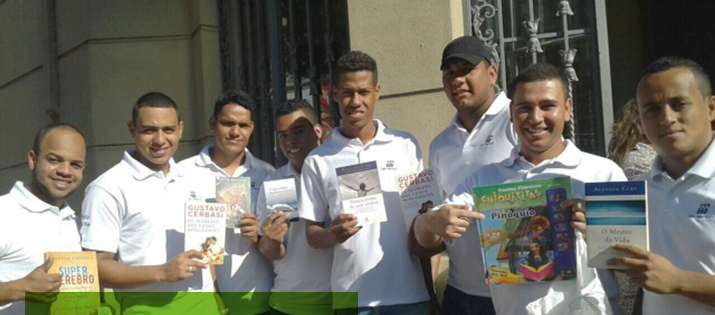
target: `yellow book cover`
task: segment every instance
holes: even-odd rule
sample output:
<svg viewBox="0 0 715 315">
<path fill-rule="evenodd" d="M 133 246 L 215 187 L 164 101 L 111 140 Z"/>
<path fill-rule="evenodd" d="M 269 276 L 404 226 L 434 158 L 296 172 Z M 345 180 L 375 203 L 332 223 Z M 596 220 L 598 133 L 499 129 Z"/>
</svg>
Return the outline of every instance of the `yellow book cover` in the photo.
<svg viewBox="0 0 715 315">
<path fill-rule="evenodd" d="M 100 306 L 99 287 L 99 282 L 96 252 L 49 252 L 45 254 L 45 259 L 53 258 L 53 263 L 48 273 L 53 274 L 59 274 L 62 276 L 61 280 L 60 293 L 51 308 L 51 315 L 89 314 L 91 311 L 98 310 Z"/>
</svg>

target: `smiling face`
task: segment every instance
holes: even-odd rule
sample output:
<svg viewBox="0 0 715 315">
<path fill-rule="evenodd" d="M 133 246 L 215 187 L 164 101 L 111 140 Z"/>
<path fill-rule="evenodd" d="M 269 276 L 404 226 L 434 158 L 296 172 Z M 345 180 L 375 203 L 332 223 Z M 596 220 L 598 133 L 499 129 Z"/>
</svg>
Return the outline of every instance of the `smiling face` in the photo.
<svg viewBox="0 0 715 315">
<path fill-rule="evenodd" d="M 241 155 L 249 143 L 252 132 L 254 128 L 254 124 L 251 117 L 251 111 L 237 104 L 228 104 L 223 106 L 221 111 L 217 117 L 211 118 L 209 124 L 213 132 L 215 140 L 215 149 L 214 154 L 218 154 L 226 156 L 237 157 Z"/>
<path fill-rule="evenodd" d="M 511 112 L 512 122 L 521 142 L 521 154 L 530 162 L 537 164 L 544 160 L 556 158 L 563 151 L 565 147 L 561 139 L 563 133 L 565 122 L 569 121 L 573 102 L 564 95 L 560 80 L 556 79 L 547 80 L 530 82 L 517 85 L 511 105 Z"/>
<path fill-rule="evenodd" d="M 477 66 L 460 59 L 458 59 L 446 65 L 442 72 L 443 89 L 447 97 L 453 105 L 459 112 L 463 112 L 480 116 L 485 112 L 495 96 L 493 87 L 497 79 L 497 72 L 496 67 L 485 61 L 480 62 Z"/>
<path fill-rule="evenodd" d="M 343 120 L 343 130 L 352 138 L 358 137 L 360 131 L 367 126 L 372 126 L 373 116 L 375 104 L 379 98 L 380 88 L 379 84 L 374 83 L 373 77 L 373 73 L 369 71 L 358 71 L 354 72 L 346 72 L 339 77 L 339 81 L 334 90 L 334 99 L 338 103 L 340 112 Z"/>
<path fill-rule="evenodd" d="M 296 170 L 300 171 L 304 161 L 307 156 L 311 151 L 319 146 L 319 142 L 322 132 L 320 125 L 313 125 L 305 113 L 303 109 L 301 109 L 279 117 L 276 122 L 276 128 L 280 149 Z"/>
<path fill-rule="evenodd" d="M 178 112 L 173 108 L 166 108 L 144 107 L 139 110 L 136 122 L 129 121 L 128 125 L 130 133 L 135 143 L 137 154 L 137 160 L 144 165 L 155 171 L 162 171 L 166 174 L 169 170 L 169 162 L 172 157 L 178 148 L 183 130 L 183 122 L 179 121 Z"/>
<path fill-rule="evenodd" d="M 32 172 L 32 182 L 30 186 L 30 191 L 41 200 L 56 207 L 61 207 L 64 200 L 78 188 L 82 180 L 85 166 L 86 147 L 85 140 L 76 131 L 65 128 L 55 128 L 46 134 L 39 147 L 39 152 L 30 151 L 28 155 L 29 168 Z"/>
</svg>

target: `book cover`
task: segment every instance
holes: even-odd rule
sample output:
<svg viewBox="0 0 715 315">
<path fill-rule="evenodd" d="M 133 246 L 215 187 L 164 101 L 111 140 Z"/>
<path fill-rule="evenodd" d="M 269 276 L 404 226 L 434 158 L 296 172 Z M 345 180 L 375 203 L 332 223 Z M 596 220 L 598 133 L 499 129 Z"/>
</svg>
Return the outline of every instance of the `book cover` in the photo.
<svg viewBox="0 0 715 315">
<path fill-rule="evenodd" d="M 250 178 L 244 177 L 217 177 L 216 182 L 216 202 L 228 205 L 226 216 L 226 227 L 235 230 L 240 233 L 240 229 L 236 228 L 236 223 L 242 219 L 243 215 L 252 213 L 251 208 L 251 189 Z"/>
<path fill-rule="evenodd" d="M 480 241 L 488 283 L 496 284 L 567 280 L 572 279 L 576 276 L 576 263 L 574 233 L 571 223 L 571 214 L 569 209 L 560 209 L 559 204 L 571 196 L 571 184 L 569 176 L 555 178 L 473 188 L 475 208 L 486 217 L 484 221 L 478 221 Z"/>
<path fill-rule="evenodd" d="M 49 252 L 45 254 L 45 259 L 52 257 L 54 261 L 48 272 L 50 274 L 61 274 L 61 279 L 60 294 L 58 294 L 57 299 L 52 305 L 50 313 L 54 315 L 85 314 L 98 310 L 100 306 L 99 283 L 96 252 L 87 251 L 89 252 Z"/>
<path fill-rule="evenodd" d="M 225 229 L 226 215 L 228 212 L 228 205 L 220 203 L 210 203 L 192 201 L 185 203 L 185 251 L 196 250 L 203 253 L 204 257 L 201 262 L 212 265 L 223 265 L 226 253 L 225 246 Z"/>
<path fill-rule="evenodd" d="M 387 221 L 386 211 L 377 168 L 377 163 L 374 161 L 337 168 L 336 171 L 344 213 L 353 214 L 358 218 L 358 226 L 383 222 Z"/>
<path fill-rule="evenodd" d="M 623 257 L 624 254 L 614 251 L 611 246 L 616 243 L 632 244 L 649 251 L 647 197 L 647 184 L 643 181 L 628 182 L 586 183 L 585 187 L 586 201 L 586 213 L 588 244 L 588 266 L 594 268 L 624 269 L 624 266 L 608 265 L 608 261 L 615 258 Z"/>
<path fill-rule="evenodd" d="M 264 189 L 266 200 L 266 205 L 268 208 L 268 214 L 269 216 L 276 212 L 282 212 L 289 213 L 291 217 L 290 221 L 298 221 L 299 217 L 298 210 L 298 200 L 296 190 L 295 179 L 291 178 L 286 178 L 286 179 L 267 181 L 264 182 Z"/>
<path fill-rule="evenodd" d="M 440 204 L 443 200 L 442 190 L 439 184 L 439 174 L 437 170 L 428 168 L 420 172 L 415 172 L 399 175 L 396 178 L 397 185 L 399 194 L 401 198 L 401 202 L 404 216 L 408 229 L 411 225 L 414 218 L 419 214 L 427 212 L 435 205 Z"/>
</svg>

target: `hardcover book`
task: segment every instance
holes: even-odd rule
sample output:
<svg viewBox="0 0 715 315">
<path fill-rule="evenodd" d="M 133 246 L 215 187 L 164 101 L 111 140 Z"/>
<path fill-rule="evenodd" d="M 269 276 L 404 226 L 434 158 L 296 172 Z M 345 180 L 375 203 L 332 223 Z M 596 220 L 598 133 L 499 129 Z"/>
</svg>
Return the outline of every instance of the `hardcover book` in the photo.
<svg viewBox="0 0 715 315">
<path fill-rule="evenodd" d="M 337 168 L 336 171 L 343 208 L 344 213 L 353 214 L 358 218 L 358 226 L 383 222 L 387 221 L 386 211 L 377 168 L 377 163 L 374 161 Z"/>
<path fill-rule="evenodd" d="M 532 282 L 566 280 L 576 278 L 576 263 L 574 233 L 571 223 L 571 214 L 569 209 L 560 209 L 559 204 L 571 196 L 571 184 L 569 176 L 555 178 L 473 188 L 473 194 L 477 211 L 485 215 L 485 220 L 478 221 L 480 242 L 485 268 L 485 275 L 489 284 L 521 283 Z"/>
<path fill-rule="evenodd" d="M 203 253 L 204 258 L 200 261 L 204 263 L 212 265 L 223 265 L 226 253 L 225 246 L 225 224 L 228 205 L 220 203 L 210 203 L 191 201 L 185 204 L 185 251 L 196 250 Z"/>
<path fill-rule="evenodd" d="M 406 224 L 409 229 L 415 217 L 430 210 L 433 206 L 441 203 L 444 199 L 441 188 L 439 184 L 439 174 L 437 170 L 428 168 L 420 172 L 414 172 L 400 175 L 396 177 L 397 186 L 400 197 Z"/>
<path fill-rule="evenodd" d="M 228 205 L 225 224 L 227 228 L 234 229 L 239 234 L 241 230 L 236 227 L 236 223 L 242 219 L 243 215 L 252 213 L 251 208 L 251 187 L 250 178 L 244 177 L 217 177 L 216 182 L 216 202 Z"/>
<path fill-rule="evenodd" d="M 83 314 L 87 314 L 100 308 L 99 283 L 96 252 L 91 252 L 49 252 L 45 254 L 45 259 L 52 257 L 54 261 L 48 272 L 50 274 L 61 274 L 61 279 L 60 294 L 58 294 L 57 299 L 51 306 L 51 314 L 56 315 Z"/>
<path fill-rule="evenodd" d="M 608 264 L 609 260 L 622 257 L 626 255 L 612 250 L 612 245 L 616 243 L 632 244 L 649 251 L 647 197 L 647 184 L 643 181 L 627 182 L 587 183 L 585 187 L 586 201 L 586 213 L 588 244 L 588 266 L 594 268 L 624 269 L 624 266 Z"/>
<path fill-rule="evenodd" d="M 269 216 L 276 212 L 282 212 L 289 213 L 291 216 L 290 221 L 298 221 L 299 215 L 297 210 L 298 206 L 298 200 L 296 190 L 295 179 L 291 178 L 287 178 L 279 180 L 267 181 L 263 182 L 266 200 L 266 204 L 268 208 L 268 214 Z"/>
</svg>

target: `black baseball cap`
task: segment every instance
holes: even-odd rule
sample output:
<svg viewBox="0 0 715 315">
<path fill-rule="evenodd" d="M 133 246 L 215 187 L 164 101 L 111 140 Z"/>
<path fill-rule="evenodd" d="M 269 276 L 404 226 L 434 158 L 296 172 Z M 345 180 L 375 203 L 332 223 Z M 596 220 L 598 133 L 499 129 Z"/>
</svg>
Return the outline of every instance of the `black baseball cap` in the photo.
<svg viewBox="0 0 715 315">
<path fill-rule="evenodd" d="M 485 60 L 490 63 L 494 58 L 491 48 L 484 44 L 482 40 L 475 36 L 462 36 L 452 41 L 444 48 L 441 61 L 440 70 L 444 70 L 445 67 L 451 59 L 461 59 L 472 64 L 477 65 L 483 60 Z"/>
</svg>

